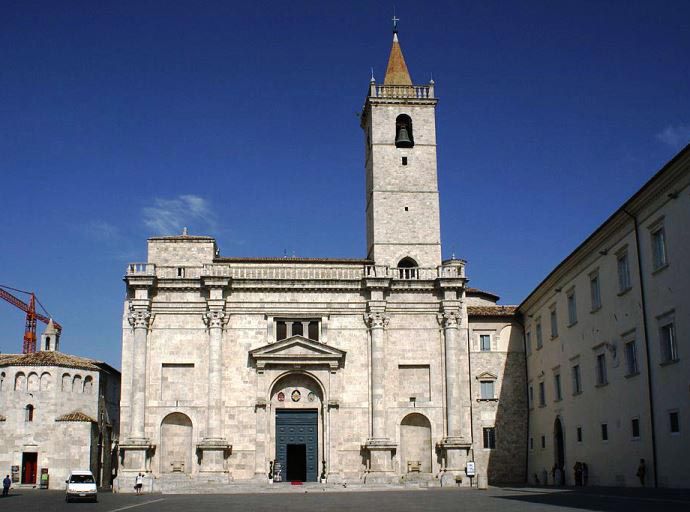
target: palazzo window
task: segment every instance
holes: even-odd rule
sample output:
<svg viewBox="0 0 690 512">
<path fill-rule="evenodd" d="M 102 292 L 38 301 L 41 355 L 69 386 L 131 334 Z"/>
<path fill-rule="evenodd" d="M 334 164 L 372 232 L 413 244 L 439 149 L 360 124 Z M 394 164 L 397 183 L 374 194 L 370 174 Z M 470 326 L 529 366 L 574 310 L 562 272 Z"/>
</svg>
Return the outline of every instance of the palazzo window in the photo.
<svg viewBox="0 0 690 512">
<path fill-rule="evenodd" d="M 659 318 L 659 334 L 660 344 L 661 360 L 662 364 L 674 362 L 678 360 L 678 352 L 675 327 L 674 322 L 674 316 L 672 312 Z"/>
<path fill-rule="evenodd" d="M 602 305 L 601 300 L 601 293 L 599 275 L 597 270 L 590 275 L 590 287 L 591 309 L 592 312 L 596 311 L 600 309 Z"/>
<path fill-rule="evenodd" d="M 34 406 L 30 404 L 26 406 L 25 411 L 25 421 L 28 422 L 33 422 L 34 416 Z"/>
<path fill-rule="evenodd" d="M 491 349 L 491 339 L 490 335 L 486 335 L 482 334 L 481 336 L 480 334 L 480 350 L 483 351 L 490 351 Z"/>
<path fill-rule="evenodd" d="M 662 225 L 658 225 L 652 230 L 651 235 L 653 259 L 653 269 L 658 270 L 668 265 L 667 258 L 665 230 L 663 224 Z"/>
<path fill-rule="evenodd" d="M 486 381 L 480 381 L 481 397 L 482 400 L 495 400 L 495 383 L 491 379 Z"/>
<path fill-rule="evenodd" d="M 596 360 L 596 386 L 603 386 L 608 383 L 607 376 L 607 372 L 606 355 L 603 353 L 597 355 Z"/>
<path fill-rule="evenodd" d="M 319 320 L 301 319 L 279 319 L 275 321 L 276 342 L 278 341 L 292 337 L 297 335 L 305 337 L 312 340 L 319 341 L 320 335 L 320 324 Z"/>
<path fill-rule="evenodd" d="M 617 259 L 617 270 L 618 276 L 619 294 L 625 293 L 627 291 L 631 288 L 631 283 L 629 265 L 629 260 L 627 251 L 622 251 L 624 252 L 619 253 Z"/>
<path fill-rule="evenodd" d="M 572 365 L 573 396 L 582 393 L 581 369 L 579 364 Z"/>
<path fill-rule="evenodd" d="M 495 427 L 483 427 L 483 447 L 486 449 L 496 449 L 496 438 Z"/>
<path fill-rule="evenodd" d="M 638 375 L 639 371 L 636 350 L 636 341 L 633 339 L 625 343 L 625 352 L 627 376 Z"/>
</svg>

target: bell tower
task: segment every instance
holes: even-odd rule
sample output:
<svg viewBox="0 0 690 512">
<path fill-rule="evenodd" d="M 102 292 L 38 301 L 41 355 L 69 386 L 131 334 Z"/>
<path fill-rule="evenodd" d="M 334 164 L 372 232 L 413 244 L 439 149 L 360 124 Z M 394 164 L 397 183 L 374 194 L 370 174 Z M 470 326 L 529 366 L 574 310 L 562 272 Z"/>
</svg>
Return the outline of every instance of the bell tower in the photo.
<svg viewBox="0 0 690 512">
<path fill-rule="evenodd" d="M 361 117 L 361 126 L 364 130 L 366 150 L 366 198 L 367 256 L 377 264 L 400 268 L 435 267 L 441 264 L 440 225 L 435 126 L 435 111 L 437 100 L 434 96 L 434 81 L 424 85 L 413 85 L 398 39 L 397 26 L 394 25 L 393 41 L 384 81 L 381 86 L 372 78 Z"/>
</svg>

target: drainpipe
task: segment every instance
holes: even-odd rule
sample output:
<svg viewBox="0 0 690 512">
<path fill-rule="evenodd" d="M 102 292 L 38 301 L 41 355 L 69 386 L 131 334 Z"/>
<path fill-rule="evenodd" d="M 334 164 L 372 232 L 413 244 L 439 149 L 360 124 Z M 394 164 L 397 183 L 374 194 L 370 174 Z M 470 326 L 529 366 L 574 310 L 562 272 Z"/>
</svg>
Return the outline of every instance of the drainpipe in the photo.
<svg viewBox="0 0 690 512">
<path fill-rule="evenodd" d="M 655 423 L 654 403 L 653 388 L 651 378 L 651 364 L 649 342 L 649 337 L 647 319 L 647 312 L 643 274 L 641 259 L 641 251 L 639 235 L 639 227 L 638 218 L 623 208 L 623 211 L 633 220 L 636 245 L 638 270 L 642 311 L 642 317 L 645 342 L 644 344 L 647 363 L 647 370 L 646 374 L 649 400 L 652 448 L 654 487 L 658 488 L 658 474 Z"/>
</svg>

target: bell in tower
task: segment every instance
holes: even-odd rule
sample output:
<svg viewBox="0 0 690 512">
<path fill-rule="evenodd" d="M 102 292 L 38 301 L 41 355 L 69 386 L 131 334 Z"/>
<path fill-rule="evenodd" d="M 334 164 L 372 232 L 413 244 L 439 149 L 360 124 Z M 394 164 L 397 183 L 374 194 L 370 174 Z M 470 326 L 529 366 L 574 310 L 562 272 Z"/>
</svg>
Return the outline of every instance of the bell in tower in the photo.
<svg viewBox="0 0 690 512">
<path fill-rule="evenodd" d="M 412 123 L 410 117 L 404 114 L 400 114 L 396 120 L 396 133 L 395 146 L 399 148 L 412 148 L 414 144 L 412 137 Z"/>
</svg>

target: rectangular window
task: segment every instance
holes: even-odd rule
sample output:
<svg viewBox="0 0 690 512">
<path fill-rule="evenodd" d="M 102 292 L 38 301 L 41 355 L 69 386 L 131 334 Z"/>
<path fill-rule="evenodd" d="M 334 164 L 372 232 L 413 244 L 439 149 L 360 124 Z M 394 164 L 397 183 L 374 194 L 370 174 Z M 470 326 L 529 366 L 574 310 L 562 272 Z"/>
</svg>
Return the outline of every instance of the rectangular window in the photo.
<svg viewBox="0 0 690 512">
<path fill-rule="evenodd" d="M 533 408 L 534 404 L 533 387 L 531 384 L 529 387 L 528 395 L 528 399 L 529 407 L 532 408 Z"/>
<path fill-rule="evenodd" d="M 579 364 L 575 364 L 572 368 L 573 394 L 578 394 L 582 392 L 581 373 Z"/>
<path fill-rule="evenodd" d="M 562 400 L 561 383 L 561 381 L 560 374 L 555 374 L 554 376 L 555 400 L 558 401 Z"/>
<path fill-rule="evenodd" d="M 407 166 L 408 162 L 408 157 L 404 156 L 402 158 L 402 164 L 403 166 Z"/>
<path fill-rule="evenodd" d="M 661 359 L 663 363 L 675 361 L 678 359 L 675 328 L 672 320 L 665 319 L 660 328 Z"/>
<path fill-rule="evenodd" d="M 276 342 L 297 335 L 306 337 L 319 342 L 320 323 L 318 320 L 300 319 L 275 319 L 275 326 Z"/>
<path fill-rule="evenodd" d="M 602 441 L 608 441 L 608 427 L 606 423 L 602 423 L 601 426 L 601 435 Z"/>
<path fill-rule="evenodd" d="M 551 338 L 554 338 L 558 336 L 557 314 L 555 306 L 555 304 L 552 309 L 550 311 L 550 320 Z"/>
<path fill-rule="evenodd" d="M 627 375 L 634 375 L 639 373 L 636 351 L 636 340 L 632 340 L 625 343 L 625 351 L 626 363 Z"/>
<path fill-rule="evenodd" d="M 627 252 L 623 252 L 618 255 L 617 262 L 618 279 L 619 289 L 619 293 L 623 293 L 631 288 L 630 274 L 629 269 L 629 261 Z"/>
<path fill-rule="evenodd" d="M 539 406 L 541 407 L 545 406 L 546 402 L 545 395 L 545 387 L 544 382 L 540 382 L 539 385 Z"/>
<path fill-rule="evenodd" d="M 528 330 L 525 335 L 526 354 L 529 355 L 531 354 L 531 334 Z"/>
<path fill-rule="evenodd" d="M 680 431 L 679 419 L 679 415 L 678 411 L 673 411 L 669 412 L 669 417 L 670 433 L 674 434 L 678 434 Z"/>
<path fill-rule="evenodd" d="M 567 293 L 567 299 L 568 315 L 569 325 L 573 325 L 577 323 L 577 318 L 576 297 L 574 289 Z"/>
<path fill-rule="evenodd" d="M 491 349 L 491 339 L 490 335 L 480 335 L 480 350 L 483 351 L 490 351 Z"/>
<path fill-rule="evenodd" d="M 640 437 L 640 425 L 639 418 L 633 418 L 631 422 L 631 426 L 632 438 L 635 439 L 639 439 Z"/>
<path fill-rule="evenodd" d="M 578 426 L 576 430 L 577 440 L 578 443 L 582 443 L 583 439 L 583 434 L 582 427 L 580 426 Z"/>
<path fill-rule="evenodd" d="M 541 437 L 541 448 L 544 449 L 546 448 L 546 438 L 543 434 Z"/>
<path fill-rule="evenodd" d="M 607 376 L 606 357 L 605 353 L 597 354 L 596 363 L 596 383 L 599 387 L 607 384 Z"/>
<path fill-rule="evenodd" d="M 529 442 L 529 449 L 532 450 L 534 449 L 533 437 L 530 437 Z"/>
<path fill-rule="evenodd" d="M 663 226 L 661 226 L 651 233 L 652 242 L 653 262 L 654 271 L 667 266 L 667 256 L 665 240 L 665 231 Z"/>
<path fill-rule="evenodd" d="M 536 323 L 535 329 L 536 331 L 536 345 L 537 349 L 540 349 L 543 345 L 543 341 L 542 328 L 540 319 L 538 319 Z"/>
<path fill-rule="evenodd" d="M 483 445 L 485 449 L 496 449 L 496 444 L 495 427 L 483 427 Z"/>
<path fill-rule="evenodd" d="M 480 381 L 481 391 L 481 399 L 486 400 L 490 400 L 495 399 L 494 388 L 494 381 Z"/>
<path fill-rule="evenodd" d="M 601 308 L 601 296 L 599 275 L 598 272 L 590 274 L 590 284 L 591 306 L 591 311 L 595 311 Z"/>
</svg>

